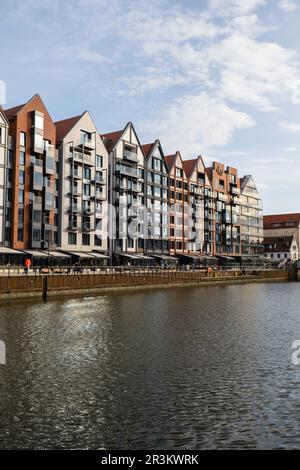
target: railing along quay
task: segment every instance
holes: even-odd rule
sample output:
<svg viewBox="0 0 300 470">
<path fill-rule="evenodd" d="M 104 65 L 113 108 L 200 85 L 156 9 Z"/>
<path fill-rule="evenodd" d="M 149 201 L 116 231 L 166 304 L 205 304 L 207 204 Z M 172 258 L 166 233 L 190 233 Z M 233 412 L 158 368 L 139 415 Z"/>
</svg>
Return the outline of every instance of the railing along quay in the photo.
<svg viewBox="0 0 300 470">
<path fill-rule="evenodd" d="M 0 266 L 0 276 L 53 276 L 66 275 L 70 276 L 87 275 L 111 275 L 116 276 L 121 275 L 140 276 L 168 278 L 181 278 L 188 279 L 192 278 L 211 277 L 245 275 L 255 275 L 261 272 L 265 272 L 277 270 L 276 268 L 268 266 L 259 266 L 255 267 L 251 266 L 238 267 L 224 266 L 216 269 L 210 268 L 182 267 L 171 268 L 153 267 L 131 267 L 117 266 L 115 267 L 73 266 L 39 267 L 31 267 L 28 273 L 26 268 L 17 266 Z"/>
</svg>

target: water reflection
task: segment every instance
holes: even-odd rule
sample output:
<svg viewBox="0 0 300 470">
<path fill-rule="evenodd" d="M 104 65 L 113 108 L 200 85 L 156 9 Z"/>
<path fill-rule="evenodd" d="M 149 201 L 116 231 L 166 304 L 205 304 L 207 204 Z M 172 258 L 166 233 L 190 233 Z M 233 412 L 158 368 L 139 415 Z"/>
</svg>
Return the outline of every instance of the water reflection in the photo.
<svg viewBox="0 0 300 470">
<path fill-rule="evenodd" d="M 47 302 L 9 303 L 0 305 L 0 338 L 7 343 L 7 365 L 0 368 L 0 440 L 2 448 L 156 448 L 297 448 L 300 442 L 300 369 L 291 363 L 291 343 L 300 337 L 299 284 L 263 284 L 192 289 L 177 289 L 155 292 L 80 298 Z"/>
</svg>

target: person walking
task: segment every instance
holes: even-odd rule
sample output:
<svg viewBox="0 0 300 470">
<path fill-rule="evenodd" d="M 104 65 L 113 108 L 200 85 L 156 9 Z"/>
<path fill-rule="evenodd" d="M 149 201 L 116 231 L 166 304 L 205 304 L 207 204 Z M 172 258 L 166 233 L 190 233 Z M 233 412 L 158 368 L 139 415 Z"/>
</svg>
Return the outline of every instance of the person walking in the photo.
<svg viewBox="0 0 300 470">
<path fill-rule="evenodd" d="M 28 274 L 29 274 L 31 265 L 31 261 L 30 258 L 28 258 L 25 260 L 26 272 Z"/>
</svg>

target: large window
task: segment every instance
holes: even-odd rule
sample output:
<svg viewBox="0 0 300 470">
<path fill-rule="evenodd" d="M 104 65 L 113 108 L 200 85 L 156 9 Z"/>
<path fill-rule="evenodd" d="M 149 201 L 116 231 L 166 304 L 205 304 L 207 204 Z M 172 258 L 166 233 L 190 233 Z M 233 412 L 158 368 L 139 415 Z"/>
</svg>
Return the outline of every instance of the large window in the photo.
<svg viewBox="0 0 300 470">
<path fill-rule="evenodd" d="M 25 147 L 26 145 L 26 133 L 22 132 L 20 132 L 20 145 L 21 147 Z"/>
<path fill-rule="evenodd" d="M 82 237 L 82 244 L 85 246 L 89 246 L 90 244 L 90 235 L 88 234 L 83 234 Z"/>
<path fill-rule="evenodd" d="M 35 114 L 34 121 L 34 125 L 37 129 L 42 130 L 44 130 L 44 118 L 43 116 L 36 113 Z"/>
<path fill-rule="evenodd" d="M 24 166 L 25 164 L 25 152 L 21 151 L 20 150 L 19 157 L 19 165 Z"/>
<path fill-rule="evenodd" d="M 103 157 L 99 155 L 97 155 L 96 158 L 96 163 L 97 167 L 103 167 Z"/>
<path fill-rule="evenodd" d="M 33 229 L 32 234 L 33 241 L 40 242 L 41 240 L 41 230 L 39 229 Z"/>
<path fill-rule="evenodd" d="M 91 179 L 91 169 L 86 167 L 84 167 L 83 172 L 83 178 L 89 180 Z"/>
<path fill-rule="evenodd" d="M 69 233 L 68 236 L 68 244 L 72 245 L 76 245 L 77 243 L 77 234 L 75 233 Z"/>
<path fill-rule="evenodd" d="M 24 204 L 24 190 L 19 190 L 19 194 L 18 199 L 19 204 Z"/>
<path fill-rule="evenodd" d="M 86 184 L 84 184 L 83 187 L 83 192 L 84 196 L 90 196 L 91 192 L 91 188 L 90 185 Z"/>
<path fill-rule="evenodd" d="M 20 185 L 24 185 L 25 183 L 25 172 L 23 170 L 19 170 L 19 183 Z"/>
</svg>

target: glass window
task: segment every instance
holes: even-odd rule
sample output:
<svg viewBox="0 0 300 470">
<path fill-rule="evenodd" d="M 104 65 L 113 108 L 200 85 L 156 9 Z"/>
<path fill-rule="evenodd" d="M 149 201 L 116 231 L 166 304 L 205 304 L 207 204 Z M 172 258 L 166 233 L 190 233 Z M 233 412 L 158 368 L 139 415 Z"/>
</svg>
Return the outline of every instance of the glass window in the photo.
<svg viewBox="0 0 300 470">
<path fill-rule="evenodd" d="M 86 246 L 89 246 L 90 244 L 90 235 L 88 234 L 83 234 L 82 237 L 82 244 Z"/>
<path fill-rule="evenodd" d="M 41 240 L 41 230 L 39 229 L 33 229 L 32 234 L 33 241 L 35 241 L 40 242 Z"/>
<path fill-rule="evenodd" d="M 24 166 L 25 164 L 25 152 L 21 151 L 20 150 L 19 157 L 19 165 Z"/>
<path fill-rule="evenodd" d="M 44 117 L 37 114 L 35 114 L 35 127 L 40 130 L 44 130 Z"/>
<path fill-rule="evenodd" d="M 103 157 L 99 155 L 97 155 L 96 158 L 96 165 L 99 167 L 103 167 Z"/>
<path fill-rule="evenodd" d="M 18 241 L 21 242 L 23 241 L 23 228 L 20 228 L 19 226 L 18 231 Z"/>
<path fill-rule="evenodd" d="M 20 185 L 24 185 L 25 183 L 25 172 L 23 170 L 19 170 L 19 183 Z"/>
<path fill-rule="evenodd" d="M 84 167 L 83 171 L 83 175 L 84 179 L 86 179 L 90 180 L 91 178 L 91 169 L 86 167 Z"/>
<path fill-rule="evenodd" d="M 68 243 L 71 245 L 76 245 L 77 243 L 77 234 L 75 233 L 69 233 L 68 236 Z"/>
<path fill-rule="evenodd" d="M 44 141 L 42 136 L 38 134 L 34 134 L 34 147 L 38 149 L 43 149 L 43 147 Z"/>
<path fill-rule="evenodd" d="M 24 132 L 20 132 L 20 145 L 21 147 L 25 147 L 26 145 L 26 134 Z"/>
<path fill-rule="evenodd" d="M 19 190 L 19 195 L 18 200 L 19 204 L 24 204 L 24 190 Z"/>
</svg>

